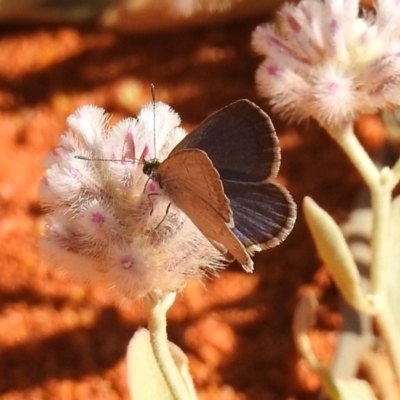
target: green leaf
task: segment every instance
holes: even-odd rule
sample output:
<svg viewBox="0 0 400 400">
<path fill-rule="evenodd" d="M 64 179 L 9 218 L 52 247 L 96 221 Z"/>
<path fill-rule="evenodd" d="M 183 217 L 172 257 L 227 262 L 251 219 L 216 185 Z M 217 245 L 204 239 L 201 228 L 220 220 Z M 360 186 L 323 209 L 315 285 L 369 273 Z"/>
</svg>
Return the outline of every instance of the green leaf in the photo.
<svg viewBox="0 0 400 400">
<path fill-rule="evenodd" d="M 370 313 L 374 311 L 373 307 L 364 294 L 360 284 L 360 274 L 344 237 L 340 229 L 331 216 L 316 204 L 310 197 L 304 198 L 303 208 L 308 225 L 320 256 L 321 257 L 346 301 L 355 308 L 360 311 Z"/>
</svg>

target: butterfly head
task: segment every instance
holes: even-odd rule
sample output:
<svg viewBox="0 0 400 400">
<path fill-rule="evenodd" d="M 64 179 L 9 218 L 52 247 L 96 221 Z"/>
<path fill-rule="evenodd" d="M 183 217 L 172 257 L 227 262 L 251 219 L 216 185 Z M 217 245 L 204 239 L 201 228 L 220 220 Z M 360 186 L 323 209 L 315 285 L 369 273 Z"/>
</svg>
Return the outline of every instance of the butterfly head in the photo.
<svg viewBox="0 0 400 400">
<path fill-rule="evenodd" d="M 160 161 L 156 159 L 152 159 L 144 162 L 144 165 L 142 170 L 144 174 L 148 176 L 151 179 L 156 180 L 157 170 L 160 164 Z"/>
</svg>

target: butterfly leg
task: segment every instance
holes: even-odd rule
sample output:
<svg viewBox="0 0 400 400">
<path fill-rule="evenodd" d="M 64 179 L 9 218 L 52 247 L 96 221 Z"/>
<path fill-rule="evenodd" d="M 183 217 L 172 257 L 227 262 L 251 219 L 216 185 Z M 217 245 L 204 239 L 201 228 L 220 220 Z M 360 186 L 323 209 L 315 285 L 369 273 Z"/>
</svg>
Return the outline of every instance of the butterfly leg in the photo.
<svg viewBox="0 0 400 400">
<path fill-rule="evenodd" d="M 150 213 L 150 217 L 153 213 L 154 209 L 153 203 L 150 199 L 152 198 L 149 196 L 155 196 L 159 194 L 157 193 L 150 193 L 146 196 L 148 196 L 148 199 L 151 206 Z"/>
<path fill-rule="evenodd" d="M 167 207 L 166 210 L 165 214 L 164 216 L 156 227 L 155 229 L 158 229 L 162 223 L 163 223 L 167 216 L 169 212 L 170 207 L 172 203 L 170 202 Z"/>
</svg>

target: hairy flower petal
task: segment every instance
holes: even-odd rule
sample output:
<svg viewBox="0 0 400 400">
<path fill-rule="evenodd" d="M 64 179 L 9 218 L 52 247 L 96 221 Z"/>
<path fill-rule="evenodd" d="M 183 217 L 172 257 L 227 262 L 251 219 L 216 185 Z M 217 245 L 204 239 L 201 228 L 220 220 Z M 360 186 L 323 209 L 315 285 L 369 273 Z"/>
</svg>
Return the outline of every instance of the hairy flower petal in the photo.
<svg viewBox="0 0 400 400">
<path fill-rule="evenodd" d="M 399 61 L 400 47 L 400 25 L 398 17 L 400 10 L 400 3 L 395 0 L 377 0 L 374 12 L 359 12 L 359 4 L 357 0 L 302 0 L 297 4 L 285 4 L 280 11 L 276 24 L 267 24 L 260 26 L 254 31 L 252 44 L 255 50 L 267 58 L 260 66 L 256 75 L 257 84 L 261 94 L 271 99 L 272 106 L 278 112 L 290 118 L 300 120 L 310 117 L 317 119 L 322 126 L 346 124 L 362 113 L 372 113 L 386 107 L 400 104 L 400 65 Z M 277 73 L 270 73 L 272 65 Z"/>
<path fill-rule="evenodd" d="M 162 103 L 150 103 L 141 110 L 136 118 L 126 118 L 110 128 L 108 124 L 109 117 L 104 110 L 93 106 L 83 106 L 67 119 L 68 131 L 61 136 L 55 152 L 48 157 L 46 163 L 48 168 L 39 188 L 41 203 L 46 213 L 46 231 L 40 245 L 51 263 L 68 272 L 72 277 L 85 281 L 100 280 L 130 298 L 142 297 L 155 292 L 161 293 L 182 290 L 189 278 L 198 278 L 216 271 L 221 265 L 222 257 L 179 208 L 171 206 L 156 183 L 150 180 L 143 172 L 143 160 L 154 158 L 156 154 L 164 158 L 185 135 L 185 131 L 179 126 L 180 118 L 170 107 Z"/>
</svg>

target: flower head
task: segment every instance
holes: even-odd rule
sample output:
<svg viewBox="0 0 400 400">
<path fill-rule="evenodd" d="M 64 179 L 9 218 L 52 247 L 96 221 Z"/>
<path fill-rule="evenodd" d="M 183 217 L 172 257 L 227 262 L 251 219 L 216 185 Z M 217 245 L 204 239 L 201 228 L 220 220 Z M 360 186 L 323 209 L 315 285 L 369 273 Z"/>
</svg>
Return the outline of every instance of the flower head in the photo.
<svg viewBox="0 0 400 400">
<path fill-rule="evenodd" d="M 360 14 L 358 0 L 301 0 L 297 5 L 285 4 L 279 12 L 279 21 L 277 25 L 268 24 L 258 27 L 253 34 L 253 48 L 266 58 L 257 71 L 256 80 L 261 94 L 269 98 L 275 110 L 286 116 L 299 120 L 311 117 L 316 118 L 323 126 L 347 124 L 360 114 L 373 113 L 390 105 L 400 105 L 400 21 L 398 17 L 400 10 L 400 2 L 396 0 L 377 0 L 374 12 L 365 12 Z"/>
<path fill-rule="evenodd" d="M 161 159 L 165 158 L 177 142 L 185 136 L 185 131 L 179 127 L 180 117 L 168 106 L 160 102 L 149 104 L 142 109 L 136 118 L 127 118 L 112 127 L 108 126 L 108 118 L 103 109 L 92 106 L 83 106 L 66 119 L 70 130 L 61 136 L 56 151 L 47 158 L 48 168 L 40 186 L 41 203 L 46 212 L 46 230 L 41 246 L 52 263 L 68 271 L 72 276 L 85 281 L 101 280 L 131 298 L 144 296 L 148 294 L 182 290 L 188 278 L 201 276 L 214 271 L 220 265 L 221 257 L 219 253 L 180 210 L 172 205 L 167 212 L 169 202 L 155 182 L 149 180 L 143 172 L 143 161 L 154 158 L 154 136 L 159 149 L 158 154 Z"/>
</svg>

